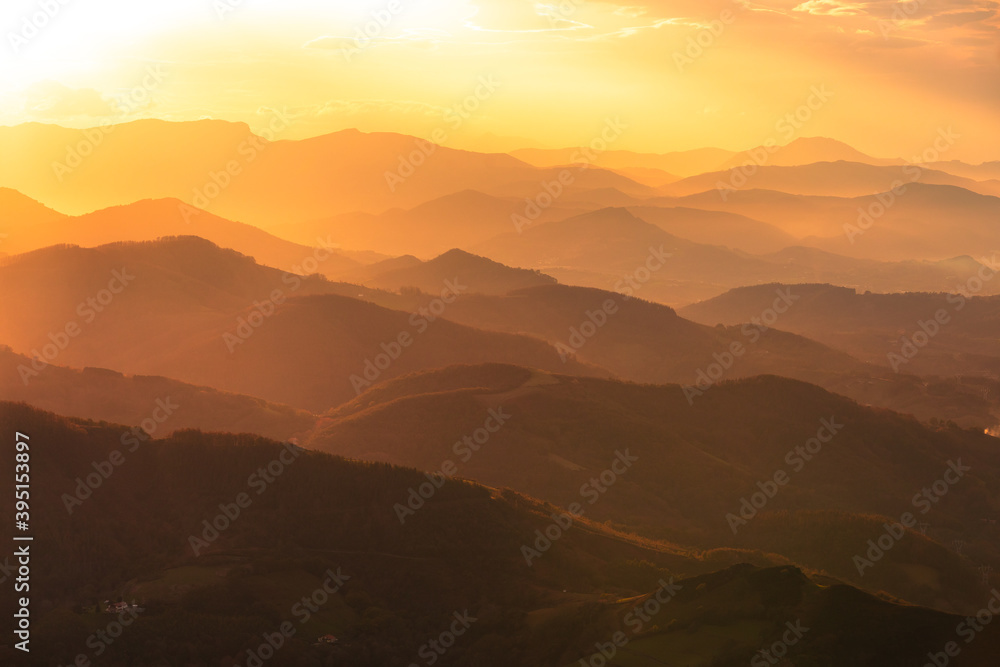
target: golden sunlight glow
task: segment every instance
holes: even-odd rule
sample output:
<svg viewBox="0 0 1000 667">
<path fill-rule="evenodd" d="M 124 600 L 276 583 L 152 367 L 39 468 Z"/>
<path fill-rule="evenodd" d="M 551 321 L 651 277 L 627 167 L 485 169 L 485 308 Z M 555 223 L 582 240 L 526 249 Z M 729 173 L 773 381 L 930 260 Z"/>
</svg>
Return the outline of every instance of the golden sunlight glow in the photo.
<svg viewBox="0 0 1000 667">
<path fill-rule="evenodd" d="M 38 121 L 76 127 L 148 117 L 182 120 L 208 116 L 255 124 L 261 109 L 284 107 L 297 119 L 288 135 L 301 138 L 351 127 L 430 135 L 448 109 L 461 102 L 484 75 L 500 80 L 499 91 L 450 139 L 456 147 L 486 147 L 489 137 L 510 137 L 509 145 L 574 145 L 587 141 L 607 116 L 626 119 L 631 129 L 621 138 L 621 148 L 662 151 L 712 145 L 742 150 L 768 139 L 783 116 L 796 108 L 814 85 L 826 85 L 836 94 L 801 133 L 837 138 L 875 155 L 901 155 L 922 150 L 924 138 L 961 119 L 963 136 L 979 138 L 956 146 L 956 157 L 991 160 L 1000 148 L 996 125 L 1000 100 L 995 84 L 1000 71 L 1000 26 L 995 12 L 968 0 L 952 3 L 886 3 L 870 1 L 688 0 L 629 2 L 578 0 L 363 0 L 347 3 L 306 0 L 177 0 L 173 2 L 18 0 L 4 4 L 0 18 L 5 43 L 0 52 L 0 124 Z M 120 104 L 143 80 L 150 65 L 162 68 L 165 77 L 143 104 Z"/>
</svg>

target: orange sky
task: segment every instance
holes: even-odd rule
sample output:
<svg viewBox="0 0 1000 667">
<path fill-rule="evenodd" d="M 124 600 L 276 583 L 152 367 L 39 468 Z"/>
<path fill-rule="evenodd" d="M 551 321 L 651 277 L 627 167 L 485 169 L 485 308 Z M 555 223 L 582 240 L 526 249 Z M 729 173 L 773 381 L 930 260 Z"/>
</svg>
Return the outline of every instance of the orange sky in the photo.
<svg viewBox="0 0 1000 667">
<path fill-rule="evenodd" d="M 615 148 L 660 152 L 707 146 L 742 149 L 779 137 L 775 124 L 806 102 L 813 86 L 825 86 L 833 95 L 799 127 L 800 136 L 831 136 L 874 155 L 910 157 L 933 143 L 938 128 L 951 126 L 962 138 L 948 157 L 977 161 L 1000 159 L 1000 4 L 989 0 L 915 0 L 903 3 L 880 0 L 635 0 L 625 2 L 486 0 L 363 0 L 346 4 L 311 0 L 177 0 L 152 3 L 129 0 L 10 0 L 0 10 L 5 45 L 0 50 L 0 124 L 40 121 L 78 127 L 150 117 L 178 120 L 212 117 L 246 122 L 256 129 L 275 107 L 294 119 L 288 137 L 305 137 L 350 127 L 428 135 L 437 127 L 448 129 L 448 145 L 487 150 L 529 145 L 560 146 L 587 143 L 612 116 L 630 125 Z"/>
</svg>

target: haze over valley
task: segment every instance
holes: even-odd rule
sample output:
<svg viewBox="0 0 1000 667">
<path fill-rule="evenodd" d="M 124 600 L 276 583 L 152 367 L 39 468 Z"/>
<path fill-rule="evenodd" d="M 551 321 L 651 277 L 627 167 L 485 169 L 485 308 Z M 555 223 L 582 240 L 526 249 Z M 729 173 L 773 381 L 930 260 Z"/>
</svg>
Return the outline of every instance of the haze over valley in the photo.
<svg viewBox="0 0 1000 667">
<path fill-rule="evenodd" d="M 565 2 L 558 5 L 462 0 L 374 3 L 92 2 L 18 2 L 0 11 L 9 30 L 0 69 L 0 421 L 6 442 L 0 510 L 9 547 L 0 557 L 1 665 L 145 667 L 619 666 L 990 667 L 1000 658 L 1000 152 L 997 134 L 998 7 L 992 2 Z"/>
</svg>

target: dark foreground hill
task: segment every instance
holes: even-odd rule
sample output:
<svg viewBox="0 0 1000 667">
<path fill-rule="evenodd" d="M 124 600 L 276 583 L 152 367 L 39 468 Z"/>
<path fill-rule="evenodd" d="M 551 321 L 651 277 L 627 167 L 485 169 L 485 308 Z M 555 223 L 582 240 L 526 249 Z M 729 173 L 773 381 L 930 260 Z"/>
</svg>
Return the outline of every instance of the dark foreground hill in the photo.
<svg viewBox="0 0 1000 667">
<path fill-rule="evenodd" d="M 747 547 L 779 554 L 802 566 L 836 576 L 873 591 L 884 590 L 908 601 L 949 610 L 971 610 L 981 594 L 978 565 L 1000 566 L 1000 536 L 994 523 L 999 513 L 1000 452 L 995 438 L 956 428 L 928 428 L 910 417 L 866 407 L 812 385 L 769 376 L 719 384 L 690 403 L 680 386 L 644 386 L 591 378 L 575 378 L 500 366 L 453 368 L 394 380 L 331 412 L 307 445 L 337 454 L 445 472 L 449 462 L 457 468 L 451 474 L 492 486 L 506 487 L 568 507 L 582 496 L 595 500 L 587 516 L 651 537 L 704 548 Z M 876 540 L 907 511 L 916 519 L 876 567 L 859 567 L 854 557 L 866 553 L 869 540 Z M 609 485 L 601 472 L 627 459 L 632 465 Z M 508 416 L 503 426 L 489 434 L 491 409 Z M 934 487 L 933 499 L 919 495 Z"/>
<path fill-rule="evenodd" d="M 102 484 L 68 513 L 62 495 L 72 493 L 75 479 L 119 448 L 118 427 L 64 419 L 17 404 L 0 405 L 0 429 L 29 436 L 32 477 L 31 562 L 32 652 L 27 656 L 0 645 L 2 664 L 204 665 L 371 666 L 406 663 L 474 666 L 568 665 L 612 649 L 628 665 L 639 656 L 689 665 L 743 665 L 762 651 L 789 652 L 800 665 L 911 665 L 957 640 L 963 618 L 890 603 L 828 580 L 812 581 L 793 567 L 734 566 L 736 551 L 693 555 L 661 543 L 643 542 L 579 519 L 527 566 L 521 546 L 534 543 L 555 510 L 517 494 L 449 481 L 402 525 L 392 510 L 409 489 L 428 481 L 421 473 L 380 464 L 352 462 L 262 439 L 184 432 L 129 453 Z M 978 667 L 999 649 L 996 627 L 980 632 L 952 664 Z M 137 605 L 122 614 L 101 614 L 97 608 L 121 599 Z M 318 644 L 316 637 L 336 634 L 337 645 Z M 12 500 L 3 498 L 0 510 L 10 517 Z M 3 614 L 12 617 L 10 597 L 4 596 Z M 13 474 L 5 457 L 0 473 Z"/>
</svg>

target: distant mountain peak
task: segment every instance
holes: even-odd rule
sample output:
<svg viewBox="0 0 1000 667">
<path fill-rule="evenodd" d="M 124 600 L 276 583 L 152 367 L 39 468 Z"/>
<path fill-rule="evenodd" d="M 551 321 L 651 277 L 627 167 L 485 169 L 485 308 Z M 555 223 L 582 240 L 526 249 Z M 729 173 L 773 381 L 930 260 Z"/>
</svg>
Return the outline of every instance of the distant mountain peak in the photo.
<svg viewBox="0 0 1000 667">
<path fill-rule="evenodd" d="M 468 261 L 472 261 L 490 264 L 502 265 L 502 263 L 493 260 L 483 255 L 477 254 L 457 247 L 448 250 L 442 253 L 430 261 L 445 260 L 454 260 L 458 259 Z"/>
<path fill-rule="evenodd" d="M 555 223 L 548 223 L 548 225 L 613 225 L 618 228 L 654 229 L 665 234 L 661 229 L 637 216 L 627 207 L 607 207 L 577 215 Z M 537 228 L 541 230 L 547 227 L 543 225 Z"/>
<path fill-rule="evenodd" d="M 62 214 L 30 196 L 12 188 L 6 187 L 0 187 L 0 220 L 8 218 L 16 218 L 24 216 L 30 216 L 33 222 L 36 222 L 66 217 Z"/>
<path fill-rule="evenodd" d="M 784 147 L 795 146 L 824 147 L 835 147 L 848 149 L 855 151 L 854 147 L 844 142 L 826 137 L 817 136 L 813 137 L 797 137 L 787 144 Z"/>
</svg>

